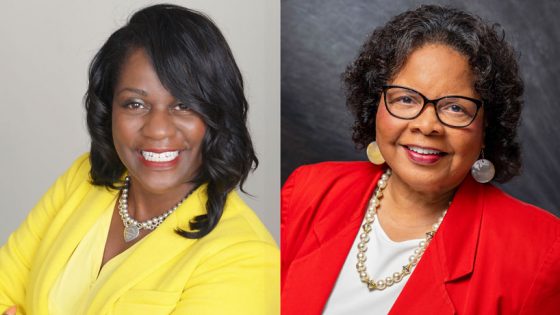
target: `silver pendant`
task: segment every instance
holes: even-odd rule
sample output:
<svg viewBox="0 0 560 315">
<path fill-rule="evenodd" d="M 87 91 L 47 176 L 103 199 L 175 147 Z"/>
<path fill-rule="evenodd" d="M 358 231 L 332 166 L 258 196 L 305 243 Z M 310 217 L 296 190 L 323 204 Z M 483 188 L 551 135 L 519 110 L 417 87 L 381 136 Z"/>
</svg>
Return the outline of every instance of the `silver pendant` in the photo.
<svg viewBox="0 0 560 315">
<path fill-rule="evenodd" d="M 135 239 L 139 236 L 139 229 L 138 227 L 134 225 L 130 225 L 130 226 L 125 227 L 124 232 L 124 238 L 125 242 L 129 242 Z"/>
</svg>

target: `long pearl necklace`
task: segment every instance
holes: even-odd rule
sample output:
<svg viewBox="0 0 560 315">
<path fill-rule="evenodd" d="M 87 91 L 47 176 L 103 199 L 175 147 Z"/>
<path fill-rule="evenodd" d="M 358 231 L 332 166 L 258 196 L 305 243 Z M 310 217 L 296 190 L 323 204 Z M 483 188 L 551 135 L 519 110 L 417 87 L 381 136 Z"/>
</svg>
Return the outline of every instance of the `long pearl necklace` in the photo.
<svg viewBox="0 0 560 315">
<path fill-rule="evenodd" d="M 363 231 L 360 235 L 360 241 L 358 244 L 357 262 L 356 267 L 361 281 L 366 284 L 370 291 L 378 290 L 382 290 L 399 282 L 405 277 L 411 274 L 412 270 L 417 264 L 422 256 L 442 221 L 448 209 L 445 209 L 437 222 L 433 224 L 431 231 L 426 233 L 425 239 L 420 242 L 418 248 L 415 249 L 413 254 L 409 258 L 409 262 L 403 266 L 401 271 L 396 272 L 382 280 L 375 281 L 374 279 L 371 279 L 367 273 L 366 262 L 367 243 L 369 242 L 369 234 L 372 229 L 372 225 L 375 219 L 375 216 L 380 205 L 380 200 L 383 196 L 382 192 L 387 185 L 387 182 L 391 174 L 391 170 L 389 168 L 381 177 L 377 184 L 377 187 L 372 197 L 371 197 L 365 217 L 365 221 L 362 226 Z"/>
<path fill-rule="evenodd" d="M 125 242 L 130 242 L 138 237 L 141 229 L 155 230 L 167 217 L 173 213 L 194 190 L 191 191 L 173 207 L 162 214 L 142 222 L 140 222 L 131 217 L 128 211 L 128 193 L 130 186 L 130 177 L 126 175 L 125 181 L 125 185 L 122 189 L 118 207 L 120 216 L 124 226 L 124 238 Z"/>
</svg>

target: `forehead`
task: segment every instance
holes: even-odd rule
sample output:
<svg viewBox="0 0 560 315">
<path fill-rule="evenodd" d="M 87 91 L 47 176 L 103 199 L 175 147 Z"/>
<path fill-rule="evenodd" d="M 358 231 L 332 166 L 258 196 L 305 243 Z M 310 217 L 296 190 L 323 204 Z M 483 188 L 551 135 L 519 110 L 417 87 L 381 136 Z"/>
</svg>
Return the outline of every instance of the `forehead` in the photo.
<svg viewBox="0 0 560 315">
<path fill-rule="evenodd" d="M 156 74 L 150 59 L 143 48 L 138 48 L 130 51 L 126 54 L 121 62 L 118 73 L 118 81 L 147 77 L 147 76 L 151 77 L 150 74 Z"/>
<path fill-rule="evenodd" d="M 391 84 L 403 85 L 417 90 L 431 98 L 435 98 L 447 95 L 454 94 L 476 97 L 476 93 L 474 89 L 474 76 L 468 61 L 467 57 L 453 48 L 444 44 L 427 44 L 415 49 L 411 52 L 400 70 L 395 74 Z"/>
<path fill-rule="evenodd" d="M 143 48 L 138 48 L 127 54 L 122 63 L 119 71 L 117 75 L 116 82 L 113 93 L 118 94 L 122 89 L 129 88 L 140 90 L 146 95 L 156 95 L 163 94 L 168 95 L 171 93 L 164 86 L 155 70 L 150 58 Z"/>
</svg>

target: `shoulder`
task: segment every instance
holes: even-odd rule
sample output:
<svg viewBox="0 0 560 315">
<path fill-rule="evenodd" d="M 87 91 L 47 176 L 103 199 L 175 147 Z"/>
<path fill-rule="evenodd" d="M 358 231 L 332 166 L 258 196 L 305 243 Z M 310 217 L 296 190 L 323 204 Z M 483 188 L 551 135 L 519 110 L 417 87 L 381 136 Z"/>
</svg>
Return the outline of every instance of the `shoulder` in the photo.
<svg viewBox="0 0 560 315">
<path fill-rule="evenodd" d="M 278 249 L 275 241 L 265 226 L 254 212 L 241 198 L 236 191 L 229 192 L 222 216 L 213 231 L 201 239 L 199 244 L 204 251 L 210 256 L 222 253 L 238 254 L 240 255 L 261 253 L 262 258 L 267 255 L 266 259 L 279 256 Z"/>
<path fill-rule="evenodd" d="M 519 200 L 493 186 L 487 186 L 484 191 L 485 201 L 481 232 L 481 246 L 486 254 L 488 262 L 482 265 L 488 265 L 497 260 L 501 261 L 502 269 L 507 276 L 516 278 L 518 283 L 525 283 L 522 304 L 523 314 L 542 313 L 538 311 L 557 309 L 560 296 L 560 219 L 542 209 Z"/>
<path fill-rule="evenodd" d="M 259 289 L 269 291 L 279 284 L 280 260 L 280 253 L 275 241 L 266 228 L 253 211 L 239 196 L 236 192 L 231 192 L 228 196 L 223 214 L 215 228 L 207 235 L 195 242 L 194 246 L 189 249 L 190 253 L 187 264 L 194 264 L 198 266 L 195 274 L 211 275 L 218 271 L 224 279 L 240 279 L 246 283 L 251 283 L 251 287 L 261 284 Z M 224 280 L 223 286 L 227 286 L 228 281 Z M 215 282 L 215 279 L 209 280 Z"/>
<path fill-rule="evenodd" d="M 89 192 L 92 187 L 90 179 L 90 174 L 91 166 L 89 160 L 89 154 L 86 153 L 77 158 L 67 170 L 61 175 L 57 179 L 51 186 L 40 202 L 50 202 L 51 206 L 57 205 L 58 206 L 51 209 L 57 208 L 66 202 L 70 198 L 74 196 L 82 196 Z"/>
<path fill-rule="evenodd" d="M 537 255 L 544 255 L 546 251 L 560 241 L 560 219 L 545 210 L 517 199 L 496 187 L 489 185 L 484 185 L 483 192 L 483 210 L 481 231 L 481 235 L 489 241 L 493 243 L 496 248 L 502 244 L 509 246 L 515 243 L 515 251 L 527 250 L 527 256 L 535 256 L 535 262 L 539 261 Z"/>
<path fill-rule="evenodd" d="M 290 176 L 282 188 L 282 205 L 283 207 L 302 198 L 309 201 L 321 196 L 328 192 L 331 195 L 351 189 L 353 191 L 360 190 L 360 187 L 367 188 L 369 184 L 374 177 L 382 172 L 381 167 L 368 162 L 325 162 L 302 166 L 296 169 Z"/>
<path fill-rule="evenodd" d="M 306 182 L 319 183 L 325 180 L 330 182 L 343 179 L 350 180 L 362 178 L 381 171 L 381 167 L 375 165 L 371 163 L 362 161 L 343 162 L 333 161 L 325 162 L 300 166 L 291 174 L 288 180 L 297 180 L 301 182 Z"/>
<path fill-rule="evenodd" d="M 229 230 L 234 231 L 244 240 L 253 240 L 271 244 L 275 244 L 274 240 L 262 222 L 255 213 L 239 195 L 235 190 L 228 195 L 223 214 L 219 224 L 219 231 L 224 230 Z"/>
<path fill-rule="evenodd" d="M 533 278 L 538 275 L 539 270 L 547 274 L 550 268 L 560 271 L 560 219 L 545 210 L 515 198 L 495 187 L 488 185 L 484 187 L 484 209 L 482 217 L 481 234 L 481 244 L 490 257 L 502 257 L 507 260 L 513 260 L 511 266 L 511 274 L 519 273 L 519 277 L 528 277 Z M 560 272 L 555 276 L 560 282 Z M 527 270 L 534 270 L 528 274 Z"/>
<path fill-rule="evenodd" d="M 251 208 L 242 199 L 235 191 L 228 194 L 223 214 L 215 228 L 208 234 L 200 239 L 194 240 L 177 239 L 184 244 L 192 244 L 185 247 L 185 254 L 180 257 L 174 268 L 177 272 L 172 276 L 181 280 L 177 282 L 181 287 L 182 292 L 182 300 L 177 308 L 177 312 L 194 312 L 198 310 L 214 314 L 235 313 L 244 313 L 240 308 L 244 308 L 244 312 L 248 314 L 268 314 L 272 310 L 278 308 L 280 264 L 280 254 L 276 243 Z M 206 201 L 205 195 L 201 189 L 200 196 L 200 203 L 183 204 L 183 210 L 189 210 L 194 207 L 202 209 Z M 205 302 L 210 296 L 220 296 L 220 301 L 214 304 Z M 247 304 L 247 297 L 253 297 L 258 303 Z"/>
<path fill-rule="evenodd" d="M 525 232 L 533 237 L 555 238 L 560 236 L 560 219 L 549 212 L 533 205 L 524 202 L 491 185 L 487 185 L 484 190 L 484 215 L 486 222 L 498 225 L 503 229 L 507 229 L 512 233 L 524 234 Z"/>
<path fill-rule="evenodd" d="M 67 170 L 59 179 L 56 184 L 59 185 L 63 185 L 64 189 L 70 191 L 79 186 L 85 182 L 90 183 L 90 176 L 91 166 L 89 157 L 89 153 L 84 153 L 75 160 Z"/>
<path fill-rule="evenodd" d="M 297 169 L 293 173 L 283 186 L 281 197 L 281 217 L 282 259 L 290 259 L 290 255 L 294 254 L 312 233 L 308 233 L 317 222 L 322 222 L 329 226 L 329 229 L 338 230 L 343 223 L 349 221 L 353 214 L 359 213 L 364 208 L 362 203 L 370 196 L 375 186 L 376 178 L 382 175 L 383 169 L 379 166 L 366 162 L 325 162 L 316 164 L 303 166 Z"/>
</svg>

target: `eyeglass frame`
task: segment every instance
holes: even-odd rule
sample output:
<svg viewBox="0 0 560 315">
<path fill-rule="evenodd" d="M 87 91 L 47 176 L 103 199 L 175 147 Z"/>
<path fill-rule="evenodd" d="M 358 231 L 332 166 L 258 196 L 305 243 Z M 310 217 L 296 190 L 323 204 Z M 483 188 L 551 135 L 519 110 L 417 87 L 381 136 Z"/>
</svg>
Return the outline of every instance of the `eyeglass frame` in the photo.
<svg viewBox="0 0 560 315">
<path fill-rule="evenodd" d="M 383 85 L 382 88 L 383 99 L 385 104 L 385 108 L 386 108 L 390 115 L 396 118 L 407 120 L 411 120 L 415 119 L 420 116 L 426 107 L 430 103 L 434 106 L 435 114 L 439 122 L 446 126 L 453 128 L 465 128 L 472 124 L 476 118 L 480 108 L 485 104 L 482 100 L 458 95 L 449 95 L 439 98 L 431 100 L 425 96 L 421 93 L 411 88 L 403 86 L 397 85 Z M 461 126 L 456 126 L 450 125 L 442 121 L 439 116 L 438 111 L 436 106 L 438 102 L 447 98 L 458 98 L 467 100 L 471 101 L 476 104 L 477 108 L 475 113 L 472 119 L 468 124 Z M 406 118 L 400 117 L 391 112 L 387 104 L 387 95 L 386 91 L 391 88 L 399 88 L 408 90 L 417 94 L 423 99 L 423 105 L 419 112 L 414 117 Z"/>
</svg>

